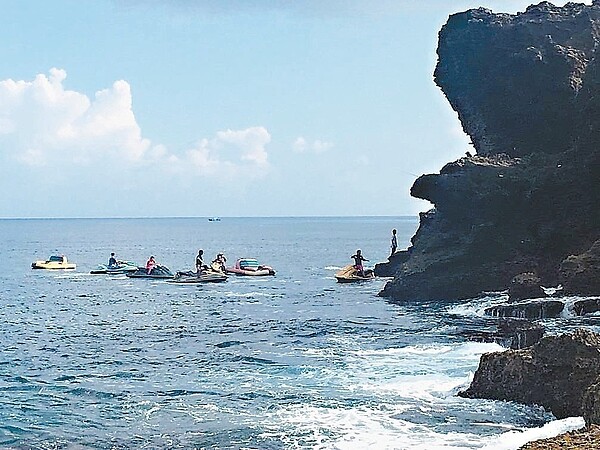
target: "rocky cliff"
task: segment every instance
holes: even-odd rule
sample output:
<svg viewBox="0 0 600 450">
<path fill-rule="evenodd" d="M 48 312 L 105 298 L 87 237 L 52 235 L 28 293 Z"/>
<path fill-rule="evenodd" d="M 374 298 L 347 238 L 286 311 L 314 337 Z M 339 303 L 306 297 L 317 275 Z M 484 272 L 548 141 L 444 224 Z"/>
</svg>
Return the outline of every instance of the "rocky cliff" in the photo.
<svg viewBox="0 0 600 450">
<path fill-rule="evenodd" d="M 591 259 L 585 258 L 560 266 L 564 259 L 587 252 L 600 237 L 600 56 L 596 54 L 600 38 L 600 0 L 590 5 L 569 3 L 562 8 L 543 2 L 515 15 L 494 13 L 481 8 L 453 15 L 439 33 L 438 58 L 434 79 L 458 115 L 464 130 L 471 138 L 476 154 L 448 164 L 438 174 L 422 175 L 413 185 L 410 195 L 432 202 L 435 208 L 421 215 L 420 225 L 409 249 L 376 269 L 378 274 L 395 276 L 379 294 L 397 301 L 468 298 L 485 291 L 506 289 L 516 275 L 528 272 L 539 278 L 543 286 L 554 286 L 561 282 L 577 291 L 594 293 L 599 283 L 585 283 L 592 278 L 584 273 Z M 598 274 L 598 266 L 591 263 L 593 273 Z M 577 281 L 569 283 L 570 275 L 577 276 Z"/>
<path fill-rule="evenodd" d="M 458 395 L 465 397 L 513 401 L 528 404 L 535 404 L 543 406 L 558 418 L 584 416 L 588 424 L 597 423 L 600 417 L 600 387 L 599 383 L 600 369 L 600 335 L 585 329 L 580 329 L 569 335 L 543 337 L 538 343 L 529 348 L 482 355 L 479 367 L 469 388 Z"/>
</svg>

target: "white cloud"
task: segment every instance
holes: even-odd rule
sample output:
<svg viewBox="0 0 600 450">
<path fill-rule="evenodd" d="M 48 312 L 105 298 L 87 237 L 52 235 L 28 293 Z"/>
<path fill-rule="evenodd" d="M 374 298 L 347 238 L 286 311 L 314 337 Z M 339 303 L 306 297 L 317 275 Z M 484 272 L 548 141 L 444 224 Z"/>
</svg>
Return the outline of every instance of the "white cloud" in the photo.
<svg viewBox="0 0 600 450">
<path fill-rule="evenodd" d="M 323 141 L 319 140 L 315 140 L 311 143 L 306 141 L 305 137 L 299 137 L 293 142 L 292 147 L 293 151 L 297 153 L 302 153 L 309 152 L 318 154 L 323 153 L 329 150 L 334 147 L 333 143 Z"/>
<path fill-rule="evenodd" d="M 268 172 L 269 166 L 266 146 L 272 138 L 266 128 L 258 126 L 245 129 L 218 131 L 213 139 L 201 139 L 197 145 L 180 155 L 175 154 L 162 144 L 154 145 L 143 137 L 132 108 L 132 96 L 129 84 L 123 80 L 118 80 L 109 88 L 98 91 L 92 100 L 82 93 L 65 89 L 64 85 L 67 75 L 64 70 L 52 68 L 48 75 L 38 74 L 33 81 L 15 81 L 11 79 L 0 81 L 0 152 L 5 152 L 8 157 L 27 165 L 60 168 L 75 165 L 97 166 L 101 167 L 118 162 L 125 171 L 130 164 L 142 165 L 147 168 L 153 167 L 166 174 L 214 176 L 220 178 L 243 174 L 247 176 L 262 176 Z"/>
<path fill-rule="evenodd" d="M 220 178 L 229 178 L 242 174 L 249 176 L 261 176 L 268 172 L 269 166 L 266 146 L 272 138 L 265 127 L 251 127 L 243 130 L 233 130 L 219 131 L 213 139 L 203 139 L 193 148 L 186 152 L 186 158 L 182 162 L 191 166 L 198 172 L 205 175 L 216 175 Z"/>
<path fill-rule="evenodd" d="M 89 164 L 98 159 L 117 157 L 133 161 L 139 160 L 150 146 L 150 141 L 142 138 L 140 129 L 133 114 L 130 86 L 125 80 L 116 81 L 110 88 L 97 92 L 94 99 L 90 100 L 85 94 L 65 89 L 64 84 L 67 75 L 64 70 L 52 68 L 48 75 L 38 74 L 33 81 L 15 81 L 11 79 L 0 81 L 0 143 L 12 152 L 16 159 L 30 165 L 44 165 L 59 161 L 81 164 Z"/>
<path fill-rule="evenodd" d="M 302 137 L 298 137 L 294 142 L 292 146 L 293 150 L 298 153 L 302 153 L 306 151 L 307 145 L 306 140 Z"/>
<path fill-rule="evenodd" d="M 272 138 L 266 129 L 262 127 L 253 127 L 244 130 L 236 131 L 230 130 L 222 131 L 217 134 L 217 139 L 222 142 L 236 146 L 241 150 L 241 159 L 263 167 L 268 164 L 268 155 L 265 149 L 265 145 L 269 143 Z"/>
</svg>

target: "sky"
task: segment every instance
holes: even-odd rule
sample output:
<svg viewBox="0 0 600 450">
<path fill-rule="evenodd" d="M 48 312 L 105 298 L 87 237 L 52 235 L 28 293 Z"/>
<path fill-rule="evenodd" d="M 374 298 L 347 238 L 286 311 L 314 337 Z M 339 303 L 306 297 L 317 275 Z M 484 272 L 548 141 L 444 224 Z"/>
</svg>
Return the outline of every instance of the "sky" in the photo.
<svg viewBox="0 0 600 450">
<path fill-rule="evenodd" d="M 482 6 L 497 12 L 522 12 L 531 2 L 516 0 L 253 0 L 3 0 L 0 12 L 0 218 L 107 217 L 393 216 L 412 215 L 432 208 L 428 202 L 411 198 L 408 190 L 419 175 L 436 172 L 471 149 L 456 115 L 433 80 L 438 32 L 450 14 Z"/>
</svg>

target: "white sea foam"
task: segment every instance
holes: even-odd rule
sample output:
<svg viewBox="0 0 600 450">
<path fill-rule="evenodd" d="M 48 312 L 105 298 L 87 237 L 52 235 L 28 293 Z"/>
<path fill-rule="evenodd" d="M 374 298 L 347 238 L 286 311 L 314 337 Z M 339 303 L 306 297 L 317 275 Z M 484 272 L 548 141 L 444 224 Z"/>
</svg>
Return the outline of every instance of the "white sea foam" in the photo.
<svg viewBox="0 0 600 450">
<path fill-rule="evenodd" d="M 297 405 L 281 409 L 270 418 L 272 422 L 263 436 L 275 437 L 282 440 L 289 448 L 309 447 L 315 449 L 380 449 L 384 450 L 401 449 L 414 449 L 419 450 L 480 448 L 485 444 L 481 436 L 470 433 L 439 433 L 424 424 L 416 424 L 396 417 L 402 412 L 402 408 L 389 407 L 383 408 L 358 407 L 345 409 L 335 408 L 321 408 L 305 405 Z M 290 429 L 294 429 L 294 433 L 285 433 Z"/>
<path fill-rule="evenodd" d="M 508 298 L 507 294 L 497 294 L 499 295 L 488 296 L 460 304 L 451 306 L 447 308 L 447 313 L 462 316 L 477 316 L 481 317 L 485 315 L 485 310 L 491 307 L 504 304 L 507 302 Z"/>
<path fill-rule="evenodd" d="M 280 408 L 265 418 L 266 435 L 282 440 L 290 448 L 343 449 L 458 449 L 481 448 L 493 442 L 486 435 L 497 425 L 499 433 L 515 427 L 510 424 L 486 424 L 487 416 L 492 423 L 494 410 L 498 407 L 495 402 L 482 400 L 468 400 L 456 396 L 457 389 L 468 386 L 482 353 L 503 349 L 500 345 L 475 342 L 402 347 L 377 350 L 356 350 L 350 342 L 339 339 L 339 346 L 331 346 L 326 349 L 313 349 L 305 352 L 305 357 L 329 360 L 328 364 L 315 371 L 307 371 L 295 379 L 295 383 L 305 386 L 305 394 L 319 396 L 333 387 L 340 392 L 346 392 L 342 397 L 357 399 L 371 399 L 364 404 L 351 402 L 320 407 L 313 404 L 295 404 Z M 472 401 L 477 403 L 478 416 L 483 419 L 480 425 L 473 424 L 460 433 L 450 425 Z M 480 426 L 487 429 L 488 433 L 477 433 Z M 442 410 L 445 418 L 439 415 Z"/>
<path fill-rule="evenodd" d="M 517 449 L 522 446 L 531 441 L 553 437 L 563 433 L 584 427 L 585 423 L 582 417 L 573 417 L 554 421 L 537 428 L 525 429 L 521 431 L 511 430 L 501 435 L 490 438 L 488 443 L 482 448 L 485 450 L 510 450 Z"/>
<path fill-rule="evenodd" d="M 350 350 L 334 352 L 330 348 L 326 350 L 310 350 L 305 356 L 328 360 L 330 364 L 316 373 L 305 374 L 307 385 L 311 384 L 336 386 L 340 389 L 361 397 L 376 398 L 385 403 L 392 401 L 398 403 L 422 404 L 443 403 L 451 401 L 457 390 L 468 385 L 477 366 L 481 354 L 487 352 L 501 350 L 501 345 L 485 343 L 462 343 L 464 344 L 416 346 L 377 350 Z"/>
<path fill-rule="evenodd" d="M 328 270 L 334 270 L 338 271 L 342 269 L 344 267 L 332 266 L 327 266 L 323 269 Z"/>
<path fill-rule="evenodd" d="M 375 351 L 355 351 L 347 355 L 346 360 L 347 367 L 344 373 L 348 375 L 346 382 L 349 389 L 365 391 L 374 396 L 383 397 L 394 393 L 404 398 L 432 401 L 434 399 L 441 399 L 453 394 L 460 387 L 468 384 L 477 365 L 481 354 L 486 352 L 503 350 L 498 344 L 468 342 L 454 345 L 443 345 L 413 346 Z"/>
<path fill-rule="evenodd" d="M 561 317 L 564 318 L 571 318 L 576 316 L 576 314 L 574 310 L 574 306 L 577 301 L 581 300 L 581 297 L 564 297 L 561 299 L 565 301 L 565 305 L 562 312 L 561 313 Z"/>
</svg>

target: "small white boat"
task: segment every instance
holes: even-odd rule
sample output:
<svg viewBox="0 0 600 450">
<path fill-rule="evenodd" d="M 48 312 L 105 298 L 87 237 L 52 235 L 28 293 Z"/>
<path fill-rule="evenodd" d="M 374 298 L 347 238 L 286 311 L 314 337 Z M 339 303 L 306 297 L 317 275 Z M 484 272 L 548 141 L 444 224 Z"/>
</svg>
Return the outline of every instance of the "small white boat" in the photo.
<svg viewBox="0 0 600 450">
<path fill-rule="evenodd" d="M 208 221 L 212 222 L 216 222 L 221 221 L 221 218 L 219 217 L 212 217 L 208 218 Z"/>
<path fill-rule="evenodd" d="M 67 256 L 61 255 L 51 255 L 47 260 L 43 261 L 36 261 L 31 264 L 32 269 L 45 269 L 49 270 L 72 269 L 70 270 L 76 269 L 76 264 L 67 262 Z"/>
</svg>

